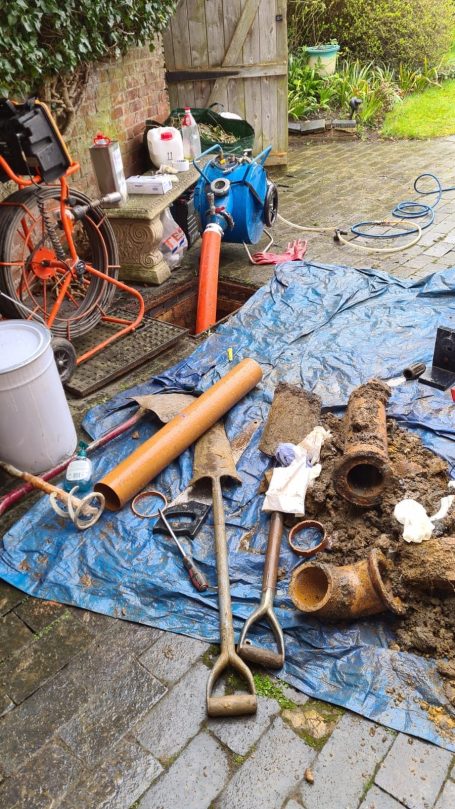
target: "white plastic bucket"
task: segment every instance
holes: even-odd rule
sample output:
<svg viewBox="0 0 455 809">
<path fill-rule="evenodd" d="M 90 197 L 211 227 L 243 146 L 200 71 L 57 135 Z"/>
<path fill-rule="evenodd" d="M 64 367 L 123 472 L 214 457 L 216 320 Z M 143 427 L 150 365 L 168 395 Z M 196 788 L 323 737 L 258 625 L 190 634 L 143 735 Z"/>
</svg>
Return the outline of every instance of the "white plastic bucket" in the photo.
<svg viewBox="0 0 455 809">
<path fill-rule="evenodd" d="M 40 473 L 59 464 L 73 454 L 77 443 L 77 436 L 51 347 L 51 332 L 39 323 L 20 320 L 0 321 L 0 459 L 32 473 Z"/>
</svg>

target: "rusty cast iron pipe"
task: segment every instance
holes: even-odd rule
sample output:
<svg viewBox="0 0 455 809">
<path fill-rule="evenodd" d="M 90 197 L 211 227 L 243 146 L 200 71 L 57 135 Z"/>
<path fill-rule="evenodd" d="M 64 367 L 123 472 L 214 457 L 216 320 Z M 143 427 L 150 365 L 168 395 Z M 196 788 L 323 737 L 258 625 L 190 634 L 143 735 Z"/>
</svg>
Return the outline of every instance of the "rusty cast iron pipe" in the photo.
<svg viewBox="0 0 455 809">
<path fill-rule="evenodd" d="M 118 510 L 161 472 L 167 466 L 211 427 L 242 398 L 259 383 L 262 377 L 261 367 L 254 359 L 245 358 L 160 430 L 120 463 L 95 485 L 95 491 L 102 493 L 105 497 L 107 508 L 113 511 Z"/>
<path fill-rule="evenodd" d="M 289 589 L 290 596 L 297 609 L 325 620 L 331 621 L 350 620 L 375 614 L 388 610 L 400 615 L 405 610 L 399 598 L 394 596 L 386 582 L 387 562 L 381 551 L 373 549 L 366 560 L 343 566 L 321 563 L 308 562 L 297 567 L 292 574 Z"/>
<path fill-rule="evenodd" d="M 352 503 L 367 507 L 379 503 L 390 472 L 388 453 L 386 419 L 386 405 L 391 394 L 390 388 L 381 380 L 373 380 L 353 390 L 351 394 L 344 420 L 345 428 L 345 443 L 343 456 L 336 465 L 333 474 L 333 482 L 336 492 Z"/>
</svg>

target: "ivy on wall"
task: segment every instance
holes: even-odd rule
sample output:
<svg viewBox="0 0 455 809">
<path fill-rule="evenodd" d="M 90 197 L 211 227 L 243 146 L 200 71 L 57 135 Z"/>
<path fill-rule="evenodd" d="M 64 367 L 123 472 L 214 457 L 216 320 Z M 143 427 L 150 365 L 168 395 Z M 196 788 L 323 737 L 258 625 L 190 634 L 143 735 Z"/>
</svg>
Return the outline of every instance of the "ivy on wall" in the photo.
<svg viewBox="0 0 455 809">
<path fill-rule="evenodd" d="M 176 5 L 175 0 L 57 0 L 8 0 L 0 15 L 0 95 L 16 98 L 37 94 L 50 105 L 63 131 L 68 128 L 80 102 L 93 63 L 122 56 L 129 48 L 152 42 L 155 35 L 164 29 Z"/>
</svg>

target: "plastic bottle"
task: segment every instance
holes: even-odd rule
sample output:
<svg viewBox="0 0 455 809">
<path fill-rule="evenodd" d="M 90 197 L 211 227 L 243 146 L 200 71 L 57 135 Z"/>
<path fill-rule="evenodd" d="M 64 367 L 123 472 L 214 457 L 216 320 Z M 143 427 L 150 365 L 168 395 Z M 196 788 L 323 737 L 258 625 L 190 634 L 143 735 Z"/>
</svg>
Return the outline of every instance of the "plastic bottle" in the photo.
<svg viewBox="0 0 455 809">
<path fill-rule="evenodd" d="M 171 270 L 176 268 L 180 263 L 182 257 L 188 246 L 188 242 L 184 232 L 171 215 L 169 208 L 166 208 L 161 216 L 161 220 L 163 227 L 163 238 L 160 244 L 160 249 L 166 262 L 167 262 Z"/>
<path fill-rule="evenodd" d="M 183 145 L 183 155 L 184 159 L 191 160 L 200 156 L 201 152 L 201 144 L 199 130 L 195 120 L 191 113 L 190 107 L 185 107 L 185 110 L 181 125 Z"/>
<path fill-rule="evenodd" d="M 147 142 L 150 159 L 157 169 L 163 164 L 168 164 L 175 160 L 183 160 L 183 151 L 182 136 L 178 129 L 171 127 L 158 127 L 149 130 L 147 134 Z"/>
<path fill-rule="evenodd" d="M 76 457 L 68 464 L 64 484 L 65 491 L 71 491 L 76 486 L 78 490 L 77 493 L 81 494 L 89 492 L 93 489 L 93 467 L 92 462 L 87 456 L 87 445 L 82 441 L 80 441 Z"/>
</svg>

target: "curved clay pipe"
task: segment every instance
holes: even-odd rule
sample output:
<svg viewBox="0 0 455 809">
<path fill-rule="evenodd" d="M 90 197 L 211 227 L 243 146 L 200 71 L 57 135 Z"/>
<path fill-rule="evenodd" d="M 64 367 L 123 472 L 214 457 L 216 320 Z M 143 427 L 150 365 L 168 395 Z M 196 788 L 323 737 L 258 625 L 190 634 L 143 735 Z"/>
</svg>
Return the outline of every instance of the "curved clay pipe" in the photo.
<svg viewBox="0 0 455 809">
<path fill-rule="evenodd" d="M 405 612 L 401 600 L 394 596 L 383 577 L 387 569 L 387 562 L 381 551 L 373 549 L 367 559 L 350 565 L 338 566 L 331 564 L 310 562 L 302 564 L 293 571 L 290 582 L 289 593 L 296 608 L 305 613 L 323 619 L 331 621 L 348 620 L 376 614 L 388 610 L 398 614 Z"/>
</svg>

